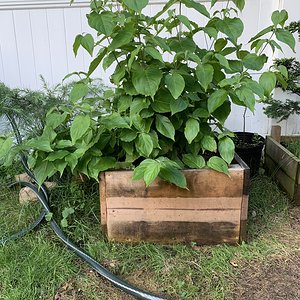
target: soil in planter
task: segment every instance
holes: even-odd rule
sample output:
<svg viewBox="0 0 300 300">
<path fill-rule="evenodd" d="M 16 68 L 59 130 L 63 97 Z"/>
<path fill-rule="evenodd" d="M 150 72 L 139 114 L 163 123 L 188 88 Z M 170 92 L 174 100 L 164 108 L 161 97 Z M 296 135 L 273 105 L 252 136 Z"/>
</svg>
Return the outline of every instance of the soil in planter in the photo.
<svg viewBox="0 0 300 300">
<path fill-rule="evenodd" d="M 235 132 L 236 137 L 234 139 L 235 144 L 236 148 L 235 151 L 250 168 L 250 178 L 258 174 L 259 169 L 261 161 L 262 153 L 265 143 L 265 139 L 261 136 L 257 135 L 253 133 L 245 132 Z"/>
</svg>

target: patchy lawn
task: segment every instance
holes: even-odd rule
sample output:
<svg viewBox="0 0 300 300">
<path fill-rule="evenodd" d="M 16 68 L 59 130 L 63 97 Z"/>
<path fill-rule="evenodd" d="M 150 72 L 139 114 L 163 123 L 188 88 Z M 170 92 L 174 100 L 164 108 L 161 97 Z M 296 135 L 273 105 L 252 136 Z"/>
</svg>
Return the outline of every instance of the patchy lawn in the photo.
<svg viewBox="0 0 300 300">
<path fill-rule="evenodd" d="M 116 274 L 137 286 L 168 299 L 197 299 L 202 300 L 237 299 L 300 299 L 299 291 L 300 261 L 300 208 L 291 208 L 286 197 L 268 177 L 260 176 L 252 181 L 251 188 L 249 215 L 249 241 L 235 247 L 224 245 L 215 246 L 183 245 L 166 246 L 140 243 L 135 245 L 129 245 L 107 242 L 100 229 L 98 217 L 99 203 L 96 185 L 85 186 L 76 183 L 68 184 L 63 182 L 52 192 L 51 201 L 55 219 L 61 221 L 64 207 L 72 207 L 76 210 L 68 219 L 69 226 L 65 229 L 69 236 L 106 267 Z M 0 248 L 0 299 L 11 300 L 23 299 L 88 300 L 98 299 L 105 300 L 125 300 L 133 298 L 119 291 L 100 277 L 65 247 L 53 234 L 47 223 L 43 223 L 38 230 L 17 241 L 8 243 Z M 39 204 L 29 207 L 20 207 L 17 200 L 18 192 L 5 189 L 3 180 L 0 196 L 0 223 L 1 235 L 5 236 L 16 227 L 20 228 L 34 218 L 37 213 Z"/>
</svg>

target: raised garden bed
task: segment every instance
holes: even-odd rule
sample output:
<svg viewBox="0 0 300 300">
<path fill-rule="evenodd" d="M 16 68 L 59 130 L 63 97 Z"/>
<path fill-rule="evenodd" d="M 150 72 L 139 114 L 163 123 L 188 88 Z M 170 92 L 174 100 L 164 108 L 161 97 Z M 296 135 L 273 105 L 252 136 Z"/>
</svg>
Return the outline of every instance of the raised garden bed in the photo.
<svg viewBox="0 0 300 300">
<path fill-rule="evenodd" d="M 265 164 L 267 169 L 269 173 L 277 179 L 279 184 L 286 192 L 294 202 L 296 205 L 300 205 L 300 159 L 288 150 L 281 142 L 285 143 L 292 140 L 300 139 L 300 136 L 296 137 L 290 137 L 280 136 L 280 130 L 277 126 L 277 130 L 273 130 L 273 135 L 267 137 L 266 141 L 265 158 Z"/>
<path fill-rule="evenodd" d="M 183 242 L 195 242 L 199 244 L 215 244 L 222 243 L 235 244 L 246 239 L 246 230 L 248 202 L 249 169 L 238 156 L 235 163 L 229 169 L 230 176 L 209 169 L 191 170 L 185 170 L 189 190 L 182 189 L 158 179 L 146 189 L 144 181 L 132 181 L 132 171 L 114 171 L 102 173 L 100 183 L 101 223 L 109 240 L 125 242 L 136 242 L 141 241 L 161 243 L 165 244 Z"/>
</svg>

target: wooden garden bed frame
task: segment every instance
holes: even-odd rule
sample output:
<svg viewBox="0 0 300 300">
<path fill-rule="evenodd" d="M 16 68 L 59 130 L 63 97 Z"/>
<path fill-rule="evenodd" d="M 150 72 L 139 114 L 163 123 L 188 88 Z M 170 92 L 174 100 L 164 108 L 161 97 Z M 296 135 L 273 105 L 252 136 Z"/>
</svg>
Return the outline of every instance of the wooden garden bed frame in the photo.
<svg viewBox="0 0 300 300">
<path fill-rule="evenodd" d="M 281 142 L 285 142 L 297 139 L 300 139 L 300 137 L 290 136 L 281 136 L 281 130 L 280 126 L 273 126 L 271 136 L 267 137 L 266 141 L 265 156 L 265 164 L 268 171 L 270 175 L 275 177 L 279 184 L 290 197 L 293 201 L 295 205 L 300 205 L 300 159 L 298 158 L 281 144 Z"/>
<path fill-rule="evenodd" d="M 101 173 L 100 182 L 101 224 L 109 240 L 124 242 L 137 242 L 142 241 L 169 244 L 183 242 L 195 242 L 199 244 L 215 244 L 222 243 L 235 244 L 246 239 L 249 179 L 249 168 L 237 155 L 236 163 L 231 165 L 229 170 L 230 176 L 209 169 L 193 170 L 185 170 L 189 190 L 182 189 L 158 179 L 146 189 L 144 181 L 132 181 L 132 171 L 114 171 Z"/>
</svg>

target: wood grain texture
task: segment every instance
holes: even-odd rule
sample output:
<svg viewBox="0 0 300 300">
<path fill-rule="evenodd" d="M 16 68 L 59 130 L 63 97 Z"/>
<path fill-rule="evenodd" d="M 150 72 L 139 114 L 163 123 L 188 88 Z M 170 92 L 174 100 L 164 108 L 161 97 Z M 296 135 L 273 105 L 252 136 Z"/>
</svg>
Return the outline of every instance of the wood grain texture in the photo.
<svg viewBox="0 0 300 300">
<path fill-rule="evenodd" d="M 132 197 L 169 198 L 178 197 L 186 198 L 203 197 L 232 197 L 241 196 L 243 193 L 243 169 L 238 166 L 233 166 L 230 170 L 230 176 L 207 169 L 195 170 L 185 170 L 183 171 L 186 177 L 189 190 L 185 190 L 170 184 L 160 179 L 155 180 L 147 189 L 142 180 L 138 181 L 133 181 L 132 178 L 133 171 L 118 171 L 106 172 L 106 198 L 117 197 Z"/>
<path fill-rule="evenodd" d="M 240 242 L 248 240 L 247 239 L 247 225 L 248 209 L 249 195 L 244 195 L 241 202 L 241 206 L 240 223 Z"/>
<path fill-rule="evenodd" d="M 276 142 L 280 143 L 281 141 L 281 126 L 277 125 L 273 125 L 271 129 L 271 136 Z"/>
<path fill-rule="evenodd" d="M 247 202 L 248 196 L 244 194 L 248 189 L 244 179 L 249 177 L 246 169 L 237 163 L 230 168 L 230 177 L 209 169 L 195 170 L 184 170 L 189 190 L 182 189 L 158 179 L 146 189 L 144 181 L 132 181 L 132 171 L 110 171 L 100 176 L 101 218 L 109 240 L 132 242 L 140 241 L 166 243 L 187 242 L 195 241 L 200 244 L 207 244 L 226 243 L 235 244 L 246 238 Z M 243 225 L 243 232 L 241 235 L 241 221 Z"/>
<path fill-rule="evenodd" d="M 126 222 L 122 223 L 112 224 L 109 229 L 110 239 L 121 242 L 134 242 L 145 241 L 163 244 L 184 243 L 195 242 L 201 245 L 226 243 L 231 244 L 237 244 L 239 241 L 239 225 L 231 222 L 213 222 L 215 223 L 207 222 L 174 222 L 170 221 L 150 222 L 139 221 L 139 222 L 130 223 Z"/>
<path fill-rule="evenodd" d="M 296 180 L 297 172 L 300 163 L 300 159 L 296 158 L 295 155 L 294 155 L 283 146 L 272 138 L 271 137 L 267 137 L 266 142 L 266 149 L 265 151 L 267 156 L 271 158 L 282 171 L 291 178 L 295 180 Z"/>
</svg>

